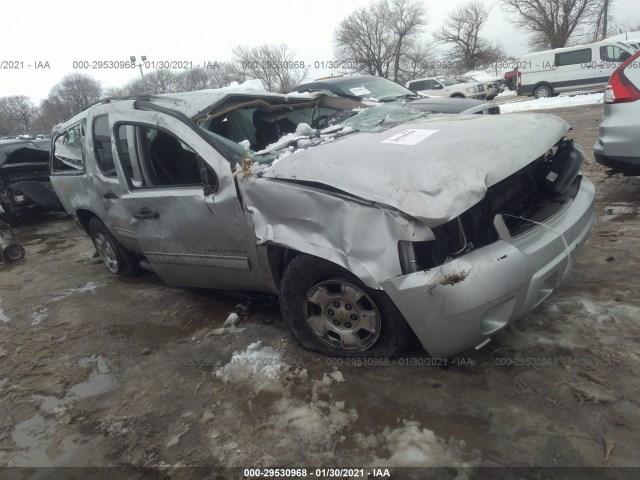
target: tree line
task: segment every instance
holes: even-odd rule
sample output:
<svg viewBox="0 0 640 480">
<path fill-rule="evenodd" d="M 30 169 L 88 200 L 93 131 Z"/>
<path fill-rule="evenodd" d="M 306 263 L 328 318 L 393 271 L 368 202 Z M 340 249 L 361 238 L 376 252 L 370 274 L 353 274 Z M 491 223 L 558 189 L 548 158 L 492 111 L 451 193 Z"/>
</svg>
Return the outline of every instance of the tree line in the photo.
<svg viewBox="0 0 640 480">
<path fill-rule="evenodd" d="M 430 14 L 424 0 L 371 0 L 369 4 L 355 10 L 341 21 L 335 30 L 333 41 L 337 63 L 346 67 L 342 72 L 376 75 L 402 83 L 418 77 L 449 73 L 458 74 L 479 68 L 484 68 L 499 60 L 508 60 L 503 45 L 488 38 L 484 33 L 493 8 L 478 0 L 471 0 L 451 10 L 447 17 L 429 37 L 425 34 L 430 21 Z M 53 125 L 69 118 L 87 105 L 106 97 L 118 97 L 142 94 L 162 94 L 224 87 L 234 81 L 242 82 L 248 79 L 259 79 L 268 91 L 285 92 L 308 79 L 309 65 L 297 65 L 295 51 L 284 45 L 235 46 L 231 62 L 216 63 L 212 68 L 196 68 L 182 71 L 168 70 L 152 70 L 120 87 L 104 88 L 96 79 L 81 73 L 70 73 L 52 88 L 46 99 L 37 104 L 24 94 L 0 98 L 0 137 L 22 133 L 48 133 Z M 497 4 L 505 11 L 518 31 L 529 35 L 529 45 L 539 50 L 563 47 L 572 42 L 583 43 L 603 39 L 618 28 L 612 15 L 616 0 L 498 0 Z M 440 53 L 436 52 L 435 46 L 440 47 Z"/>
</svg>

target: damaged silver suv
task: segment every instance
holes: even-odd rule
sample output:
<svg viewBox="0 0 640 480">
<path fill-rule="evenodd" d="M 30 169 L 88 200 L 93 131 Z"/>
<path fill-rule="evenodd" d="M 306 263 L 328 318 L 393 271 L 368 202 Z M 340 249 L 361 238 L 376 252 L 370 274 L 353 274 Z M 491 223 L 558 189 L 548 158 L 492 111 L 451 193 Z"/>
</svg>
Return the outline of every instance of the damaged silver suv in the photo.
<svg viewBox="0 0 640 480">
<path fill-rule="evenodd" d="M 355 100 L 320 94 L 278 94 L 230 88 L 180 94 L 104 100 L 54 128 L 51 158 L 51 181 L 66 210 L 90 236 L 107 268 L 115 274 L 132 275 L 141 267 L 151 269 L 169 285 L 279 294 L 282 313 L 295 338 L 304 348 L 341 357 L 399 356 L 415 336 L 432 356 L 445 357 L 478 346 L 544 300 L 566 275 L 576 248 L 586 240 L 593 221 L 594 186 L 578 173 L 583 160 L 582 150 L 564 137 L 570 125 L 555 116 L 537 114 L 432 116 L 397 102 L 366 108 Z"/>
</svg>

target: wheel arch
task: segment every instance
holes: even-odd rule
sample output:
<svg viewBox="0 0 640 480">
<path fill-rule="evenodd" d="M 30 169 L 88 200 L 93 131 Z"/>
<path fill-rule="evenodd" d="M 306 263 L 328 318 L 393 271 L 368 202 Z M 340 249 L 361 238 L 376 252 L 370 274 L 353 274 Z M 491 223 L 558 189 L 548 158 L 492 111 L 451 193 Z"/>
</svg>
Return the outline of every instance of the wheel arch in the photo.
<svg viewBox="0 0 640 480">
<path fill-rule="evenodd" d="M 99 219 L 98 215 L 92 211 L 84 208 L 76 209 L 76 217 L 81 228 L 88 234 L 89 233 L 88 226 L 89 228 L 89 223 L 94 217 Z"/>
<path fill-rule="evenodd" d="M 270 243 L 267 247 L 267 255 L 272 276 L 276 285 L 280 286 L 284 272 L 288 264 L 297 256 L 302 254 L 317 258 L 335 265 L 335 266 L 356 277 L 368 287 L 378 290 L 381 290 L 379 283 L 374 277 L 373 273 L 354 258 L 348 257 L 340 252 L 319 246 L 300 243 L 295 242 L 295 246 L 287 246 L 279 244 Z"/>
</svg>

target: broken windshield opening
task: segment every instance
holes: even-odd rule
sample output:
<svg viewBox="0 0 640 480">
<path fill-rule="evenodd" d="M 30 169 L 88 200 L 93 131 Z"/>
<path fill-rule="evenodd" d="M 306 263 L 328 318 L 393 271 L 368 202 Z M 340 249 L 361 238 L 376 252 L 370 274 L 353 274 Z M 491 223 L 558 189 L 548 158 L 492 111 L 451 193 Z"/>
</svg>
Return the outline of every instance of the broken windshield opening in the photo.
<svg viewBox="0 0 640 480">
<path fill-rule="evenodd" d="M 228 102 L 215 111 L 210 112 L 198 121 L 200 128 L 215 138 L 223 148 L 222 154 L 232 163 L 240 164 L 247 157 L 256 162 L 263 164 L 270 164 L 294 151 L 320 145 L 355 131 L 372 132 L 380 132 L 402 123 L 424 117 L 427 113 L 421 112 L 402 103 L 388 103 L 364 109 L 362 104 L 349 99 L 321 96 L 315 100 L 296 103 L 276 103 L 258 99 L 247 102 Z"/>
<path fill-rule="evenodd" d="M 399 103 L 385 103 L 385 104 L 363 110 L 348 120 L 346 124 L 355 130 L 365 132 L 380 132 L 393 127 L 399 124 L 425 117 L 427 113 L 419 111 L 405 104 Z"/>
</svg>

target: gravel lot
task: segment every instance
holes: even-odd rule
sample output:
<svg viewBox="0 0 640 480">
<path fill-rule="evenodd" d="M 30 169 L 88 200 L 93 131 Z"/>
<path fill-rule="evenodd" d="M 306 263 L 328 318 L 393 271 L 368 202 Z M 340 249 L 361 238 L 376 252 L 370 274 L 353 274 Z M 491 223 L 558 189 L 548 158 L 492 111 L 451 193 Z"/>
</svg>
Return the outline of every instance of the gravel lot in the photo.
<svg viewBox="0 0 640 480">
<path fill-rule="evenodd" d="M 179 478 L 179 466 L 298 467 L 427 466 L 460 468 L 440 471 L 462 478 L 482 478 L 472 467 L 532 466 L 547 467 L 640 467 L 640 368 L 640 286 L 639 281 L 640 179 L 609 175 L 594 163 L 590 152 L 602 114 L 602 105 L 544 111 L 563 117 L 574 126 L 571 136 L 588 151 L 584 171 L 597 187 L 597 222 L 586 246 L 579 254 L 562 286 L 536 310 L 481 349 L 459 356 L 447 370 L 439 367 L 419 348 L 401 359 L 376 365 L 354 365 L 301 350 L 289 335 L 276 307 L 237 308 L 239 300 L 211 291 L 169 288 L 150 272 L 134 279 L 113 276 L 93 258 L 91 241 L 68 219 L 48 215 L 16 230 L 27 252 L 25 261 L 0 265 L 0 466 L 137 466 Z M 237 325 L 224 324 L 233 311 L 239 313 Z M 414 475 L 409 471 L 395 470 L 395 478 Z M 625 475 L 624 471 L 608 470 L 606 475 Z"/>
</svg>

